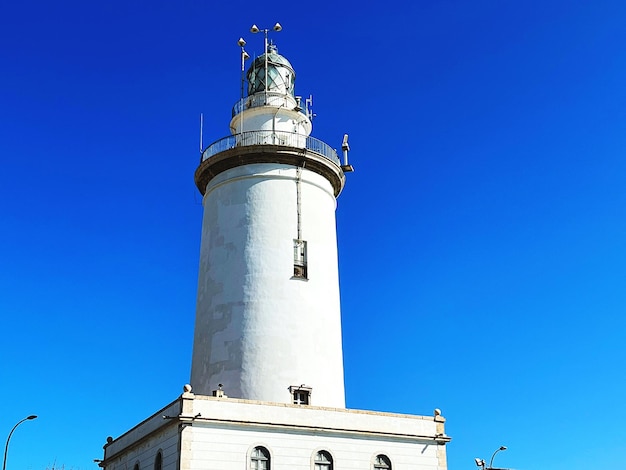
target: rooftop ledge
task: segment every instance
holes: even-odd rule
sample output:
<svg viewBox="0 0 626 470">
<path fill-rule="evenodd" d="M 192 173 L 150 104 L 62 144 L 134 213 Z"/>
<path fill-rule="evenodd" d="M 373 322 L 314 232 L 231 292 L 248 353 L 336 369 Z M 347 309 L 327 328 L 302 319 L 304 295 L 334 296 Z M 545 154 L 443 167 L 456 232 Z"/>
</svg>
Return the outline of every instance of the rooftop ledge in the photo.
<svg viewBox="0 0 626 470">
<path fill-rule="evenodd" d="M 221 426 L 255 428 L 268 428 L 299 432 L 313 432 L 317 434 L 352 435 L 375 437 L 404 441 L 414 441 L 444 445 L 452 439 L 444 433 L 445 419 L 436 411 L 434 416 L 424 416 L 362 410 L 267 402 L 241 399 L 212 397 L 185 392 L 177 399 L 116 439 L 112 440 L 105 445 L 105 460 L 110 459 L 131 446 L 137 445 L 138 441 L 168 426 L 184 423 L 196 426 Z"/>
</svg>

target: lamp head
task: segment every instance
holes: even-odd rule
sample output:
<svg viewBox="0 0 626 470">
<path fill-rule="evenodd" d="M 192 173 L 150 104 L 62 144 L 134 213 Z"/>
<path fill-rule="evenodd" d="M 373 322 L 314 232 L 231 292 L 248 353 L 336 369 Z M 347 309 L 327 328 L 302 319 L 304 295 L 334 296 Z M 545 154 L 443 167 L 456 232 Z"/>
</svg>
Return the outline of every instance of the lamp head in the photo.
<svg viewBox="0 0 626 470">
<path fill-rule="evenodd" d="M 484 466 L 485 463 L 484 460 L 483 460 L 479 458 L 475 458 L 475 462 L 478 467 L 480 467 Z"/>
<path fill-rule="evenodd" d="M 246 45 L 246 41 L 242 38 L 239 38 L 238 42 L 237 43 L 240 47 L 244 47 Z"/>
<path fill-rule="evenodd" d="M 254 33 L 258 33 L 260 31 L 258 27 L 257 27 L 254 23 L 250 29 L 250 32 Z"/>
<path fill-rule="evenodd" d="M 37 418 L 37 415 L 31 415 L 26 418 L 28 420 L 32 420 Z"/>
<path fill-rule="evenodd" d="M 274 31 L 279 32 L 282 30 L 282 26 L 278 22 L 274 25 L 273 29 Z"/>
<path fill-rule="evenodd" d="M 506 446 L 505 446 L 500 446 L 499 450 L 503 451 L 508 449 L 507 448 Z"/>
</svg>

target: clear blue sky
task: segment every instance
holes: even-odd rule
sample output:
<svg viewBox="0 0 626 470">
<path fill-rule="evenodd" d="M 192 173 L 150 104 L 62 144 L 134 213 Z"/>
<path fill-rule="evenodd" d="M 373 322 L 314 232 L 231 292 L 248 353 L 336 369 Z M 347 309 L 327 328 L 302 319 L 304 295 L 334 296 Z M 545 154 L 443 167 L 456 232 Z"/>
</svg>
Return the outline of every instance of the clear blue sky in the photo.
<svg viewBox="0 0 626 470">
<path fill-rule="evenodd" d="M 12 439 L 7 469 L 42 470 L 55 463 L 69 470 L 94 470 L 107 435 L 117 436 L 175 398 L 189 379 L 201 217 L 200 197 L 192 181 L 198 161 L 198 115 L 205 112 L 205 144 L 227 135 L 231 107 L 239 97 L 239 36 L 246 38 L 251 54 L 262 53 L 262 38 L 247 32 L 252 22 L 267 28 L 279 20 L 285 29 L 273 38 L 297 70 L 296 93 L 314 96 L 314 135 L 339 148 L 343 133 L 349 133 L 354 167 L 337 209 L 347 401 L 349 407 L 430 415 L 437 406 L 447 419 L 449 469 L 474 469 L 474 457 L 488 458 L 502 443 L 510 448 L 496 457 L 497 467 L 561 469 L 620 468 L 625 464 L 626 364 L 626 3 L 622 1 L 400 1 L 232 2 L 186 1 L 114 2 L 3 2 L 0 6 L 0 440 L 18 420 L 32 413 L 41 417 L 18 428 Z"/>
</svg>

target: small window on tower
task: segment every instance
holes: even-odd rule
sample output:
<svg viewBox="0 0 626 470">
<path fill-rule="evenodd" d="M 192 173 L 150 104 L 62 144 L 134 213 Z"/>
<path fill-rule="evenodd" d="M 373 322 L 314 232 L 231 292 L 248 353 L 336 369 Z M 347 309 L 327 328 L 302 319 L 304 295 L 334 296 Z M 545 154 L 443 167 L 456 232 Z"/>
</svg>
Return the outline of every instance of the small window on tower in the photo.
<svg viewBox="0 0 626 470">
<path fill-rule="evenodd" d="M 296 239 L 294 242 L 294 273 L 293 277 L 298 278 L 304 279 L 308 279 L 307 270 L 307 242 L 303 240 Z"/>
<path fill-rule="evenodd" d="M 302 385 L 299 386 L 290 386 L 289 390 L 292 395 L 294 404 L 303 405 L 309 405 L 311 396 L 312 388 Z"/>
</svg>

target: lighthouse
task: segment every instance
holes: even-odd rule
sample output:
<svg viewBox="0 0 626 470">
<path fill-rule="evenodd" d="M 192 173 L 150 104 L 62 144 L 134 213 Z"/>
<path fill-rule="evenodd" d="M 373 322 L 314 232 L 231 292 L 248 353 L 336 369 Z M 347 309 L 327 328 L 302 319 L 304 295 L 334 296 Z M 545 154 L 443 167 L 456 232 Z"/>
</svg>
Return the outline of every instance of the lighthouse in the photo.
<svg viewBox="0 0 626 470">
<path fill-rule="evenodd" d="M 282 29 L 278 23 L 271 29 L 250 29 L 265 36 L 263 53 L 242 69 L 242 93 L 233 108 L 229 124 L 230 134 L 203 148 L 194 181 L 203 198 L 203 217 L 191 378 L 178 397 L 118 437 L 107 437 L 100 466 L 104 470 L 240 470 L 244 468 L 252 470 L 447 470 L 445 420 L 438 408 L 426 416 L 345 408 L 335 211 L 338 197 L 345 184 L 345 174 L 353 169 L 347 162 L 348 142 L 344 135 L 342 161 L 332 147 L 312 136 L 310 101 L 295 94 L 295 69 L 268 39 L 268 33 Z M 240 38 L 242 64 L 249 57 Z"/>
<path fill-rule="evenodd" d="M 268 30 L 262 30 L 265 34 L 264 53 L 254 59 L 247 70 L 247 96 L 242 95 L 233 107 L 229 135 L 213 143 L 203 150 L 194 180 L 203 198 L 203 217 L 191 381 L 193 391 L 207 396 L 218 390 L 230 397 L 281 403 L 301 403 L 341 408 L 345 406 L 335 210 L 337 197 L 344 187 L 345 173 L 352 168 L 341 164 L 336 151 L 328 144 L 311 136 L 312 116 L 308 102 L 295 94 L 296 73 L 292 65 L 268 39 Z M 241 39 L 243 65 L 247 56 Z M 282 29 L 278 23 L 273 31 Z"/>
</svg>

